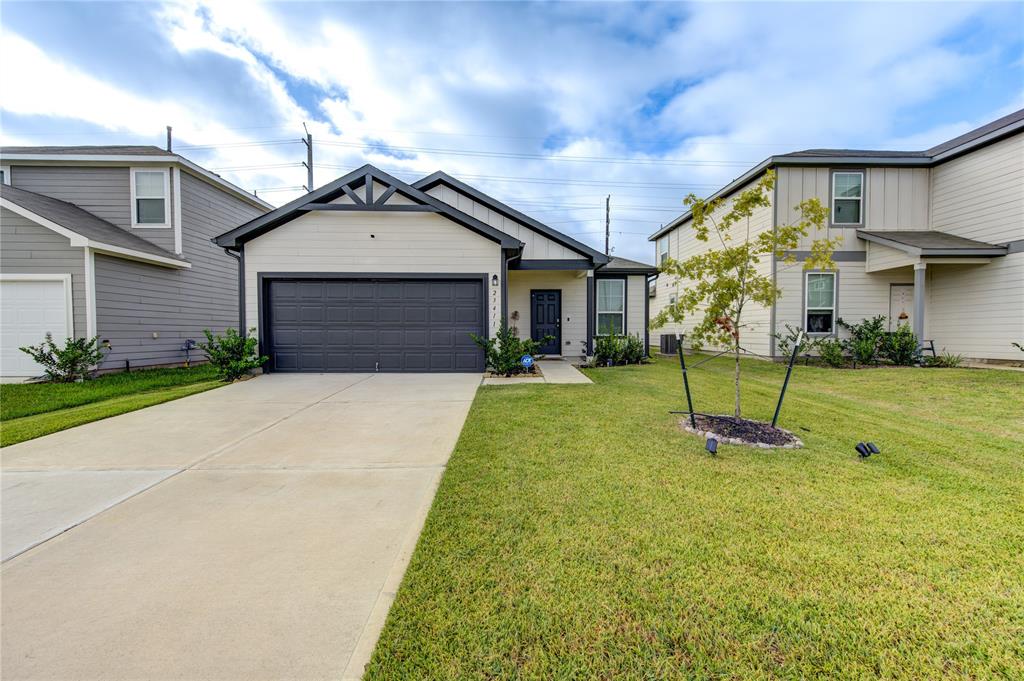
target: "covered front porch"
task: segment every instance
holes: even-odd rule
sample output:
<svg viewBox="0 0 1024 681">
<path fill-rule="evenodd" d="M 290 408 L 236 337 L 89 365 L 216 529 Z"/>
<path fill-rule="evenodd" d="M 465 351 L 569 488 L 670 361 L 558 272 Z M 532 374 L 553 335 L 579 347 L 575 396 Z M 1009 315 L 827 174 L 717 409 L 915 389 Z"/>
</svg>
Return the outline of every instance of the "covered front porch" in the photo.
<svg viewBox="0 0 1024 681">
<path fill-rule="evenodd" d="M 987 356 L 971 349 L 978 344 L 980 324 L 974 319 L 989 316 L 988 323 L 998 322 L 986 310 L 999 315 L 999 302 L 993 303 L 1003 289 L 997 285 L 1008 250 L 1006 246 L 991 244 L 936 231 L 880 231 L 858 230 L 856 235 L 866 242 L 865 272 L 913 273 L 913 284 L 894 286 L 890 304 L 890 320 L 894 325 L 901 322 L 909 323 L 920 342 L 933 340 L 937 348 L 949 347 L 950 351 L 975 356 Z"/>
<path fill-rule="evenodd" d="M 593 352 L 593 338 L 601 334 L 639 335 L 648 347 L 648 314 L 647 279 L 658 271 L 654 267 L 621 258 L 612 258 L 607 264 L 595 266 L 585 260 L 561 261 L 557 260 L 513 261 L 508 264 L 505 306 L 507 324 L 519 337 L 540 340 L 548 336 L 553 339 L 542 345 L 541 352 L 577 363 L 584 362 Z"/>
</svg>

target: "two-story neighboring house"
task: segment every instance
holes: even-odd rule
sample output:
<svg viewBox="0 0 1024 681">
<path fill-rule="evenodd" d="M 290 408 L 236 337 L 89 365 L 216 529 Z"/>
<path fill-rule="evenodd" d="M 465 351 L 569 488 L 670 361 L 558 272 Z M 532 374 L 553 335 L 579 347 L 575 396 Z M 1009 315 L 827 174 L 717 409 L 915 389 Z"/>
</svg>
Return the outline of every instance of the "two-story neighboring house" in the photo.
<svg viewBox="0 0 1024 681">
<path fill-rule="evenodd" d="M 187 339 L 202 340 L 204 327 L 219 332 L 238 325 L 239 263 L 211 240 L 215 235 L 269 211 L 272 206 L 179 155 L 151 146 L 11 147 L 0 149 L 0 372 L 5 380 L 40 375 L 40 367 L 18 347 L 41 342 L 48 331 L 59 343 L 66 337 L 100 337 L 109 348 L 101 370 L 181 364 L 186 358 L 182 346 Z"/>
<path fill-rule="evenodd" d="M 816 336 L 838 335 L 838 319 L 850 322 L 885 314 L 891 331 L 900 323 L 910 324 L 920 340 L 933 340 L 936 348 L 980 360 L 1021 360 L 1021 353 L 1010 342 L 1024 342 L 1024 113 L 1023 109 L 928 150 L 915 152 L 818 149 L 772 156 L 713 195 L 727 199 L 754 185 L 771 168 L 778 175 L 770 207 L 759 210 L 751 219 L 752 233 L 799 221 L 798 203 L 814 196 L 830 209 L 828 228 L 805 239 L 795 254 L 798 263 L 762 262 L 761 271 L 772 276 L 783 293 L 775 306 L 748 311 L 744 347 L 764 355 L 776 354 L 773 334 L 788 326 L 802 328 Z M 710 247 L 694 238 L 687 212 L 652 234 L 658 264 L 668 258 L 683 259 Z M 808 271 L 803 268 L 812 239 L 841 236 L 844 242 L 835 255 L 836 271 Z M 664 309 L 687 284 L 662 274 L 652 294 L 652 315 Z M 659 329 L 660 334 L 686 333 L 688 322 Z"/>
</svg>

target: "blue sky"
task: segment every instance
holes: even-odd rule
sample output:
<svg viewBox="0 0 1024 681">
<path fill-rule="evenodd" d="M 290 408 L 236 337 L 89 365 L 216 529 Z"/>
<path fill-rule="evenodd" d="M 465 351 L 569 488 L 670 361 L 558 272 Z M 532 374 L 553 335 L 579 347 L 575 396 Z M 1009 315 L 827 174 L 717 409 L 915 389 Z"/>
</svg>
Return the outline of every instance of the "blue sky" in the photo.
<svg viewBox="0 0 1024 681">
<path fill-rule="evenodd" d="M 368 161 L 409 180 L 441 168 L 595 247 L 603 243 L 603 196 L 611 194 L 615 253 L 649 262 L 653 257 L 645 236 L 680 212 L 685 193 L 707 194 L 766 156 L 808 147 L 925 148 L 1024 106 L 1024 3 L 517 4 L 505 3 L 34 3 L 3 2 L 0 65 L 0 136 L 5 144 L 163 144 L 165 124 L 174 126 L 176 150 L 276 204 L 295 197 L 305 181 L 302 123 L 316 136 L 318 185 Z"/>
</svg>

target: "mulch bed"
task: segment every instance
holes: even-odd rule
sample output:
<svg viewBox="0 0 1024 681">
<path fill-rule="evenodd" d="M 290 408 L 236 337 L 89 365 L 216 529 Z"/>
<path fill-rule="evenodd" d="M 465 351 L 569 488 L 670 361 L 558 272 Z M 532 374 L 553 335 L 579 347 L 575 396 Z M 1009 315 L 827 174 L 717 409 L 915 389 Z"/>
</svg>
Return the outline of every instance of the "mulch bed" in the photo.
<svg viewBox="0 0 1024 681">
<path fill-rule="evenodd" d="M 689 416 L 681 419 L 680 424 L 685 431 L 697 434 L 706 439 L 713 437 L 723 444 L 732 444 L 752 446 L 763 448 L 798 448 L 804 445 L 793 433 L 780 428 L 772 428 L 770 424 L 731 416 L 715 416 L 695 415 L 697 429 L 691 426 Z"/>
</svg>

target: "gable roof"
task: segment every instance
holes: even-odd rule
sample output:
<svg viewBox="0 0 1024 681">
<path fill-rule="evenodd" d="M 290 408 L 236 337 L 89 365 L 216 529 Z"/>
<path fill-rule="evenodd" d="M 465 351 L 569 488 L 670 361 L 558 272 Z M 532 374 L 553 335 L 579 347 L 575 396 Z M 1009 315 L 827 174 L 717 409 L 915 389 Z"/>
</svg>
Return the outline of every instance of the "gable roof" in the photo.
<svg viewBox="0 0 1024 681">
<path fill-rule="evenodd" d="M 606 255 L 542 223 L 459 180 L 441 171 L 437 171 L 415 182 L 413 186 L 425 192 L 440 184 L 446 185 L 489 207 L 496 212 L 525 226 L 562 245 L 586 256 L 596 264 L 606 263 L 610 259 Z"/>
<path fill-rule="evenodd" d="M 657 267 L 636 261 L 616 256 L 611 258 L 608 262 L 597 269 L 595 273 L 617 273 L 640 274 L 653 274 L 659 272 Z"/>
<path fill-rule="evenodd" d="M 1024 131 L 1024 109 L 1021 109 L 950 140 L 923 151 L 862 150 L 842 149 L 812 149 L 771 156 L 711 195 L 708 200 L 724 197 L 763 174 L 766 170 L 779 166 L 818 165 L 931 167 Z M 692 214 L 687 211 L 660 228 L 648 237 L 649 241 L 656 240 L 688 220 Z"/>
<path fill-rule="evenodd" d="M 159 247 L 73 204 L 47 196 L 5 185 L 0 190 L 0 205 L 47 228 L 59 227 L 58 231 L 72 240 L 72 245 L 89 247 L 156 263 L 181 267 L 190 267 L 189 263 L 182 258 Z M 74 239 L 72 235 L 77 235 L 80 239 Z"/>
<path fill-rule="evenodd" d="M 99 164 L 164 163 L 177 164 L 196 177 L 263 210 L 271 210 L 273 205 L 223 178 L 218 174 L 200 166 L 181 155 L 150 145 L 76 145 L 72 146 L 10 146 L 0 147 L 0 161 L 6 164 L 16 161 L 42 163 Z"/>
<path fill-rule="evenodd" d="M 237 248 L 242 244 L 296 218 L 310 210 L 319 209 L 336 198 L 345 195 L 350 195 L 354 188 L 362 186 L 373 180 L 388 186 L 387 195 L 376 202 L 364 205 L 350 204 L 333 205 L 340 210 L 404 210 L 411 207 L 384 205 L 388 195 L 397 193 L 487 238 L 500 244 L 502 248 L 517 249 L 524 245 L 519 240 L 475 218 L 368 164 L 280 207 L 218 236 L 213 241 L 224 248 Z"/>
</svg>

